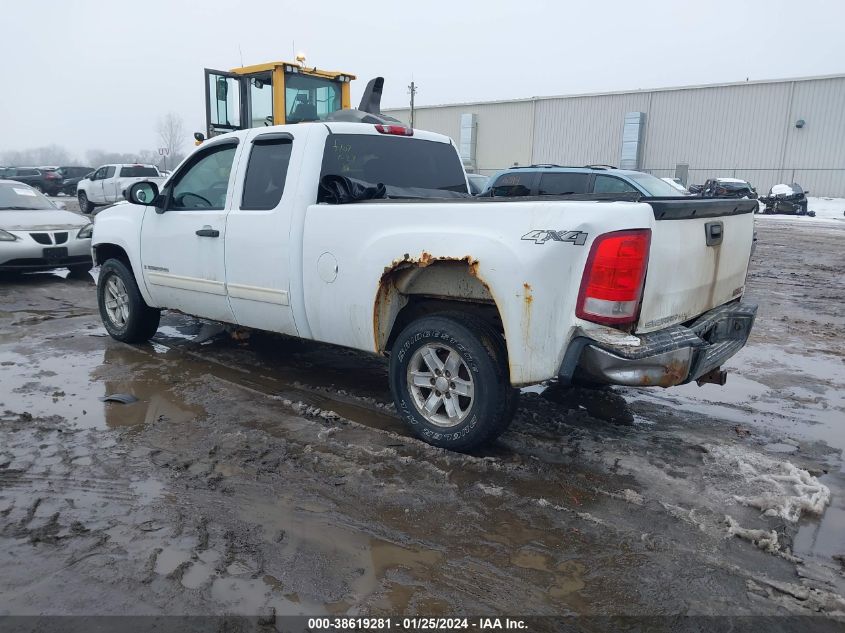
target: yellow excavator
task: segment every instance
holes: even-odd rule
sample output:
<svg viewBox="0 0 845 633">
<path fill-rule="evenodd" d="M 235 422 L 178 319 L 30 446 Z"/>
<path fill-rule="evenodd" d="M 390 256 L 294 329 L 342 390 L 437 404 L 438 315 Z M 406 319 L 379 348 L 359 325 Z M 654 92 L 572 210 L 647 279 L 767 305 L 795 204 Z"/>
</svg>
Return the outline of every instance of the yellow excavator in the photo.
<svg viewBox="0 0 845 633">
<path fill-rule="evenodd" d="M 227 71 L 205 69 L 207 138 L 235 130 L 282 124 L 323 120 L 339 110 L 351 108 L 350 82 L 357 77 L 349 73 L 308 68 L 305 63 L 305 55 L 298 54 L 295 62 L 273 62 L 237 68 Z M 201 133 L 195 137 L 200 142 Z"/>
</svg>

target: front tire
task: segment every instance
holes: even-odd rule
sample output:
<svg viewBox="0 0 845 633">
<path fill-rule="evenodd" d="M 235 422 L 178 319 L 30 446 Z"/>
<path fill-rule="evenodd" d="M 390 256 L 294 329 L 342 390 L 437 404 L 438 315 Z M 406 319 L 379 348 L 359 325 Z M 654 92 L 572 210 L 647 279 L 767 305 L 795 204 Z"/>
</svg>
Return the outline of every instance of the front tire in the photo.
<svg viewBox="0 0 845 633">
<path fill-rule="evenodd" d="M 88 214 L 92 213 L 95 208 L 95 205 L 89 201 L 85 192 L 78 192 L 78 201 L 81 213 Z"/>
<path fill-rule="evenodd" d="M 466 451 L 493 440 L 503 433 L 511 421 L 516 408 L 518 392 L 510 386 L 505 343 L 497 331 L 484 321 L 463 313 L 444 313 L 424 317 L 414 321 L 399 334 L 391 350 L 389 371 L 391 391 L 398 411 L 414 433 L 422 440 L 432 445 L 457 451 Z"/>
<path fill-rule="evenodd" d="M 141 295 L 133 274 L 124 262 L 116 259 L 109 259 L 101 266 L 97 286 L 97 295 L 100 314 L 105 328 L 114 339 L 128 343 L 142 343 L 148 341 L 157 331 L 160 320 L 160 310 L 148 306 Z"/>
</svg>

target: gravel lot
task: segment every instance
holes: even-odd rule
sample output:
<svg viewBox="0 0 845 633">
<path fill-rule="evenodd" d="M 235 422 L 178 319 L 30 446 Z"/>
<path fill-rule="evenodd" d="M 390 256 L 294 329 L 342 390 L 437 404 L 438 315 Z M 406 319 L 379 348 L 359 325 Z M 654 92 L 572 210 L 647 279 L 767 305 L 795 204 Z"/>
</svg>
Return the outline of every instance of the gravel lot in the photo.
<svg viewBox="0 0 845 633">
<path fill-rule="evenodd" d="M 730 614 L 734 615 L 837 614 L 845 613 L 845 343 L 844 224 L 768 218 L 758 220 L 759 241 L 749 281 L 749 297 L 761 303 L 759 319 L 748 347 L 732 360 L 726 388 L 686 386 L 667 390 L 551 388 L 526 394 L 515 422 L 497 444 L 470 456 L 436 450 L 409 437 L 391 408 L 384 362 L 352 351 L 257 333 L 241 341 L 192 318 L 168 313 L 153 344 L 132 348 L 107 338 L 98 318 L 93 281 L 44 273 L 0 280 L 0 577 L 0 614 L 260 614 L 271 628 L 274 614 L 588 614 L 597 615 Z M 129 404 L 99 402 L 101 395 L 131 393 L 139 401 Z"/>
</svg>

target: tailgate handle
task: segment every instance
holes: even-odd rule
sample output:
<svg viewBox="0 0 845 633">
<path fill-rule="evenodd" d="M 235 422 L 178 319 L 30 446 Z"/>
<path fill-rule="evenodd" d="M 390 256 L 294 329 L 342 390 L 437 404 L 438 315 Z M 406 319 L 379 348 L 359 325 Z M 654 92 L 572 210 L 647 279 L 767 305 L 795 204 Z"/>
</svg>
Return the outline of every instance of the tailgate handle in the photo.
<svg viewBox="0 0 845 633">
<path fill-rule="evenodd" d="M 707 246 L 716 246 L 722 243 L 724 231 L 723 223 L 720 221 L 715 222 L 709 222 L 705 224 L 706 242 Z"/>
</svg>

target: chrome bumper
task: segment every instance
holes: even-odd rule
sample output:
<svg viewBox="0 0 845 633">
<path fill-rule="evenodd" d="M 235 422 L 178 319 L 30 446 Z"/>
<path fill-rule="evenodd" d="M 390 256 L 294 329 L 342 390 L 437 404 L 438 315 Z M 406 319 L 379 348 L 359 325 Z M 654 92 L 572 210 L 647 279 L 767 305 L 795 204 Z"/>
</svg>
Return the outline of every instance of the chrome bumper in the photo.
<svg viewBox="0 0 845 633">
<path fill-rule="evenodd" d="M 570 384 L 574 377 L 600 383 L 633 386 L 658 386 L 667 387 L 691 382 L 718 368 L 745 345 L 756 317 L 757 308 L 755 304 L 737 302 L 719 307 L 706 313 L 687 326 L 674 326 L 657 332 L 636 336 L 641 342 L 637 345 L 618 345 L 594 340 L 585 336 L 576 337 L 571 343 L 560 369 L 559 378 L 562 383 Z"/>
</svg>

